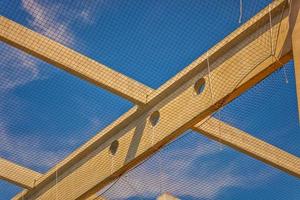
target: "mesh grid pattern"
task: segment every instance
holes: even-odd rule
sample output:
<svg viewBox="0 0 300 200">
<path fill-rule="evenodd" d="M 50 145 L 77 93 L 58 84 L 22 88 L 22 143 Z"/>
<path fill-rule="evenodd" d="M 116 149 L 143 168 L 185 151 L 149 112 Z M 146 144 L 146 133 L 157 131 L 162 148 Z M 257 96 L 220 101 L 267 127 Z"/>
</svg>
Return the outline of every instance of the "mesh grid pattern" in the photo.
<svg viewBox="0 0 300 200">
<path fill-rule="evenodd" d="M 0 183 L 1 192 L 0 193 L 0 199 L 2 200 L 3 198 L 3 200 L 12 198 L 17 193 L 21 191 L 21 188 L 18 187 L 5 181 L 1 180 Z"/>
<path fill-rule="evenodd" d="M 300 131 L 297 106 L 297 99 L 295 95 L 296 90 L 295 87 L 294 67 L 293 62 L 290 62 L 282 68 L 260 83 L 230 104 L 226 106 L 220 111 L 213 116 L 251 134 L 256 137 L 261 139 L 299 157 L 300 155 L 300 147 L 297 145 L 300 139 Z"/>
<path fill-rule="evenodd" d="M 122 176 L 108 187 L 99 192 L 98 195 L 109 200 L 128 199 L 155 199 L 163 193 L 169 193 L 181 199 L 272 199 L 280 200 L 291 199 L 298 199 L 300 195 L 299 191 L 300 183 L 299 179 L 267 165 L 220 143 L 211 140 L 194 131 L 189 131 L 165 147 L 156 154 L 132 170 Z M 239 97 L 213 116 L 220 119 L 259 138 L 298 156 L 300 151 L 298 143 L 300 135 L 300 130 L 296 106 L 293 62 L 291 62 Z M 270 118 L 270 111 L 278 114 Z M 278 115 L 283 115 L 285 119 L 281 119 Z M 280 126 L 273 129 L 275 123 Z M 219 133 L 222 134 L 222 128 Z"/>
<path fill-rule="evenodd" d="M 4 43 L 0 43 L 0 156 L 31 169 L 44 173 L 131 108 L 133 104 L 120 97 L 76 77 L 54 66 L 58 65 L 70 72 L 77 67 L 80 72 L 105 82 L 102 87 L 117 93 L 120 87 L 147 100 L 150 89 L 146 86 L 157 88 L 214 45 L 244 23 L 272 1 L 243 1 L 243 13 L 240 13 L 240 0 L 220 1 L 140 1 L 67 1 L 33 0 L 11 1 L 5 0 L 0 2 L 0 14 L 59 43 L 54 43 L 49 40 L 36 37 L 25 37 L 30 34 L 16 25 L 12 27 L 15 39 L 24 45 L 32 45 L 35 51 L 25 50 L 41 59 L 31 56 Z M 229 148 L 213 142 L 194 132 L 187 132 L 159 152 L 98 193 L 108 199 L 154 199 L 165 191 L 182 199 L 265 199 L 271 197 L 275 199 L 298 199 L 300 195 L 296 190 L 300 185 L 297 179 Z M 119 139 L 120 147 L 116 155 L 112 156 L 108 146 L 96 148 L 92 154 L 83 158 L 86 163 L 78 166 L 68 177 L 59 179 L 65 175 L 56 171 L 55 189 L 44 195 L 46 199 L 64 199 L 64 192 L 71 196 L 84 191 L 85 187 L 77 187 L 84 181 L 88 183 L 86 187 L 94 186 L 100 179 L 113 173 L 129 158 L 127 153 L 132 151 L 139 155 L 174 132 L 179 135 L 178 130 L 197 117 L 205 108 L 233 91 L 262 63 L 269 61 L 276 47 L 282 19 L 271 17 L 274 23 L 271 32 L 269 23 L 256 24 L 260 29 L 226 52 L 223 57 L 209 64 L 210 60 L 202 56 L 191 65 L 208 64 L 210 68 L 206 68 L 154 107 L 161 112 L 161 119 L 157 125 L 151 124 L 148 118 L 153 110 L 147 111 L 140 121 L 135 121 L 121 131 L 127 133 Z M 213 116 L 250 133 L 299 157 L 299 126 L 297 118 L 293 63 L 289 64 L 219 111 Z M 99 62 L 138 81 L 148 85 L 129 88 L 127 82 L 135 84 L 134 80 L 124 78 L 121 74 L 110 71 L 100 71 L 103 66 L 95 62 Z M 206 81 L 203 93 L 195 95 L 194 82 L 204 75 Z M 1 186 L 11 188 L 7 183 L 0 183 L 0 191 L 6 200 L 18 189 L 1 190 Z M 128 140 L 140 140 L 140 145 L 135 149 Z M 88 57 L 77 54 L 61 45 L 68 47 Z M 273 184 L 277 191 L 273 194 L 269 184 Z M 0 23 L 3 32 L 9 27 Z M 55 59 L 45 59 L 43 55 L 51 56 Z M 72 185 L 68 190 L 64 189 L 64 185 Z M 93 176 L 86 180 L 85 174 Z M 252 193 L 259 190 L 262 195 Z M 241 14 L 242 23 L 238 23 Z M 138 139 L 140 133 L 145 133 Z"/>
<path fill-rule="evenodd" d="M 155 199 L 161 194 L 167 192 L 181 199 L 185 200 L 204 199 L 202 200 L 215 199 L 271 199 L 281 200 L 290 199 L 298 199 L 300 195 L 298 188 L 300 187 L 300 181 L 296 178 L 286 174 L 261 162 L 254 159 L 221 144 L 210 140 L 196 132 L 188 132 L 173 142 L 149 159 L 117 180 L 109 189 L 97 193 L 108 200 L 130 199 L 128 200 Z"/>
<path fill-rule="evenodd" d="M 1 102 L 0 106 L 1 114 L 1 139 L 0 156 L 40 172 L 45 172 L 89 139 L 96 133 L 128 110 L 133 105 L 119 97 L 92 85 L 80 80 L 73 76 L 9 46 L 1 43 L 1 52 L 0 56 L 2 61 L 0 65 L 1 71 Z"/>
<path fill-rule="evenodd" d="M 158 88 L 162 84 L 181 70 L 199 56 L 241 25 L 239 21 L 239 0 L 211 0 L 199 1 L 195 0 L 183 1 L 143 1 L 138 3 L 132 0 L 124 2 L 103 0 L 94 2 L 68 1 L 62 2 L 49 0 L 33 1 L 35 0 L 11 1 L 2 1 L 1 14 L 17 22 L 94 59 L 122 73 L 154 88 Z M 272 1 L 266 1 L 254 0 L 250 1 L 244 1 L 242 23 L 244 23 Z"/>
</svg>

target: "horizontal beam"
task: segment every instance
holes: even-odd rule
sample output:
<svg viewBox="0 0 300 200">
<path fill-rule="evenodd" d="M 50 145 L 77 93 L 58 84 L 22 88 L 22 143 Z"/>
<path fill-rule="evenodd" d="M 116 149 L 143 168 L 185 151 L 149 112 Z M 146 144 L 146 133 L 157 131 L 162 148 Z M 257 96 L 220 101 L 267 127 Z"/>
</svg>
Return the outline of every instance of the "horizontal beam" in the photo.
<svg viewBox="0 0 300 200">
<path fill-rule="evenodd" d="M 208 116 L 237 97 L 272 73 L 292 58 L 291 48 L 284 48 L 288 33 L 288 9 L 286 9 L 286 0 L 277 0 L 271 4 L 269 8 L 264 9 L 244 25 L 235 31 L 214 47 L 206 54 L 200 57 L 183 71 L 160 88 L 151 95 L 147 104 L 140 108 L 134 107 L 112 124 L 106 128 L 48 172 L 38 182 L 34 189 L 17 195 L 14 199 L 52 199 L 56 197 L 67 200 L 76 199 L 86 199 L 117 178 L 156 152 L 165 145 Z M 204 83 L 205 87 L 201 94 L 197 94 L 195 87 L 200 85 L 197 83 Z M 207 69 L 207 55 L 209 55 L 211 73 Z M 272 25 L 269 20 L 270 13 L 272 17 Z"/>
<path fill-rule="evenodd" d="M 300 178 L 300 158 L 286 152 L 274 146 L 252 136 L 247 133 L 219 120 L 215 118 L 211 117 L 203 123 L 201 122 L 194 126 L 192 129 L 216 141 L 220 142 L 233 148 L 270 165 L 281 170 L 299 178 Z"/>
<path fill-rule="evenodd" d="M 80 78 L 88 81 L 137 104 L 142 105 L 146 103 L 147 97 L 152 91 L 152 89 L 142 84 L 91 59 L 50 39 L 10 20 L 0 15 L 0 40 L 26 52 L 27 53 L 64 70 Z"/>
<path fill-rule="evenodd" d="M 35 182 L 43 175 L 39 173 L 27 168 L 21 166 L 2 158 L 0 158 L 0 178 L 16 185 L 24 188 L 29 189 L 33 188 L 35 183 Z"/>
</svg>

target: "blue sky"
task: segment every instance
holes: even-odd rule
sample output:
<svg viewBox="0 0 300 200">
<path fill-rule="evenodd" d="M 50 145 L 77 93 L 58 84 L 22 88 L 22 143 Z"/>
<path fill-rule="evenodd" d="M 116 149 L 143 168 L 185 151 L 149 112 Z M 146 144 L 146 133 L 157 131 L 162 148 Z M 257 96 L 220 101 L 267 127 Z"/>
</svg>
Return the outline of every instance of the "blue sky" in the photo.
<svg viewBox="0 0 300 200">
<path fill-rule="evenodd" d="M 0 5 L 0 13 L 5 16 L 25 26 L 43 34 L 153 88 L 157 88 L 216 43 L 239 26 L 239 0 L 177 0 L 121 1 L 117 0 L 87 1 L 14 0 L 1 0 Z M 11 47 L 1 42 L 0 47 L 1 64 L 0 62 L 0 156 L 43 173 L 110 123 L 133 106 L 130 102 L 76 78 L 67 73 Z M 173 159 L 165 159 L 164 166 L 171 166 L 177 163 L 186 163 L 183 167 L 173 173 L 165 172 L 165 188 L 172 191 L 183 199 L 300 199 L 300 185 L 299 180 L 225 147 L 220 148 L 220 145 L 194 133 L 187 133 L 187 135 L 173 143 L 162 153 L 166 157 L 176 154 Z M 223 109 L 217 117 L 291 153 L 300 156 L 300 131 L 297 115 L 293 68 L 293 63 L 288 63 L 284 69 L 279 71 Z M 155 156 L 141 166 L 150 173 L 145 180 L 137 173 L 119 182 L 106 195 L 112 198 L 114 189 L 123 188 L 128 182 L 145 184 L 145 188 L 137 185 L 128 189 L 129 196 L 125 191 L 120 193 L 121 198 L 139 198 L 139 196 L 154 198 L 157 192 L 147 191 L 147 185 L 154 181 L 157 175 L 151 176 L 151 165 L 157 166 Z M 242 23 L 266 6 L 270 1 L 249 0 L 244 1 Z M 21 189 L 0 181 L 0 200 L 10 198 Z M 170 177 L 176 177 L 178 188 L 169 181 Z M 185 155 L 186 151 L 195 153 L 189 159 Z M 187 187 L 191 183 L 195 183 L 198 187 Z M 193 141 L 193 145 L 189 146 L 186 141 Z"/>
</svg>

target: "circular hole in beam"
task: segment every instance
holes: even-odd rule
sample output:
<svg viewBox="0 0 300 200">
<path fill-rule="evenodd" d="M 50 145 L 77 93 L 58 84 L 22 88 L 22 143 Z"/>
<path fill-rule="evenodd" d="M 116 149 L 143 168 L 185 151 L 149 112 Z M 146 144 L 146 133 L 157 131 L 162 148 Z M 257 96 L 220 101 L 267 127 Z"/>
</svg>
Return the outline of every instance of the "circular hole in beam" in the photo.
<svg viewBox="0 0 300 200">
<path fill-rule="evenodd" d="M 160 117 L 160 113 L 157 111 L 156 111 L 151 114 L 149 119 L 151 124 L 153 127 L 157 125 L 159 121 Z"/>
<path fill-rule="evenodd" d="M 202 78 L 200 79 L 195 83 L 194 88 L 195 91 L 197 95 L 199 95 L 204 91 L 205 87 L 205 80 L 206 79 Z"/>
<path fill-rule="evenodd" d="M 119 144 L 118 140 L 116 140 L 112 142 L 109 149 L 113 156 L 114 155 L 115 155 L 118 149 L 119 145 Z"/>
</svg>

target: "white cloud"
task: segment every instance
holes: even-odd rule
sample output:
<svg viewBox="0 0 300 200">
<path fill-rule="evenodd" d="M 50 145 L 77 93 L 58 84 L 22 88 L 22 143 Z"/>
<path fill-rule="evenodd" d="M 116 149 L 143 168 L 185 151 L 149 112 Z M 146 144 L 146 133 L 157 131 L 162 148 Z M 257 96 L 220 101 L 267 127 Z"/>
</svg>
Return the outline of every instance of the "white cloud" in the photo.
<svg viewBox="0 0 300 200">
<path fill-rule="evenodd" d="M 0 47 L 1 55 L 0 72 L 1 70 L 0 77 L 0 91 L 8 91 L 18 86 L 20 86 L 28 83 L 38 78 L 39 74 L 39 72 L 37 60 L 30 56 L 28 56 L 24 53 L 19 50 L 7 46 L 1 45 Z"/>
<path fill-rule="evenodd" d="M 15 133 L 11 128 L 19 125 L 19 121 L 24 122 L 24 120 L 28 121 L 26 113 L 26 106 L 29 102 L 10 93 L 3 93 L 3 96 L 0 95 L 0 156 L 30 168 L 42 170 L 44 172 L 55 165 L 90 137 L 95 133 L 101 123 L 100 119 L 96 117 L 91 117 L 88 124 L 76 132 L 69 133 L 68 130 L 62 132 L 63 137 L 60 132 L 48 135 L 48 131 L 44 132 L 42 130 L 36 131 L 39 129 L 18 129 L 18 133 Z M 47 112 L 46 114 L 40 117 L 47 117 Z M 30 122 L 34 124 L 34 121 Z"/>
<path fill-rule="evenodd" d="M 22 8 L 32 17 L 27 19 L 31 28 L 36 31 L 60 43 L 71 47 L 75 45 L 74 40 L 74 35 L 71 30 L 69 24 L 73 21 L 78 19 L 82 22 L 90 25 L 93 21 L 93 16 L 95 8 L 90 5 L 86 6 L 75 12 L 73 19 L 68 19 L 68 15 L 71 10 L 67 6 L 69 5 L 59 4 L 49 4 L 46 6 L 41 4 L 36 0 L 22 0 Z M 18 86 L 24 85 L 39 78 L 40 74 L 40 70 L 38 67 L 39 60 L 27 55 L 21 51 L 0 45 L 2 63 L 0 65 L 0 91 L 6 91 L 12 89 Z"/>
<path fill-rule="evenodd" d="M 157 154 L 141 165 L 124 175 L 109 189 L 105 193 L 103 189 L 97 194 L 112 200 L 116 200 L 127 199 L 134 196 L 138 196 L 146 198 L 152 198 L 160 195 L 160 193 L 168 192 L 176 196 L 190 196 L 199 199 L 214 199 L 225 189 L 231 187 L 238 187 L 242 188 L 257 187 L 257 182 L 264 183 L 277 175 L 277 171 L 272 171 L 272 173 L 266 174 L 261 167 L 261 165 L 257 165 L 256 170 L 250 170 L 245 174 L 240 172 L 237 166 L 241 167 L 241 162 L 245 163 L 249 162 L 248 158 L 242 154 L 228 163 L 222 163 L 218 160 L 212 159 L 220 153 L 224 153 L 228 155 L 229 148 L 225 148 L 221 150 L 218 144 L 214 142 L 206 141 L 208 142 L 199 142 L 199 145 L 185 149 L 184 148 L 167 150 L 163 150 L 162 155 Z M 200 164 L 194 162 L 198 159 L 201 160 Z M 211 157 L 211 159 L 201 159 L 205 157 Z M 159 162 L 163 164 L 159 168 Z M 251 165 L 251 168 L 256 167 Z M 163 162 L 159 161 L 160 158 Z"/>
<path fill-rule="evenodd" d="M 13 161 L 26 165 L 28 167 L 36 167 L 45 169 L 51 167 L 61 159 L 66 154 L 63 152 L 52 152 L 48 150 L 43 149 L 41 142 L 38 138 L 31 137 L 24 134 L 21 139 L 20 137 L 11 135 L 8 130 L 7 125 L 4 120 L 0 118 L 0 142 L 1 140 L 0 151 L 1 155 L 7 155 L 6 158 Z"/>
<path fill-rule="evenodd" d="M 95 6 L 89 5 L 82 8 L 71 8 L 70 5 L 66 5 L 62 3 L 52 4 L 48 2 L 48 6 L 40 4 L 37 0 L 22 0 L 22 5 L 23 9 L 31 15 L 32 19 L 29 20 L 30 26 L 36 31 L 60 43 L 71 47 L 75 45 L 74 36 L 72 32 L 70 24 L 76 20 L 77 24 L 79 21 L 85 24 L 92 24 L 94 15 Z M 70 18 L 71 14 L 74 17 Z"/>
<path fill-rule="evenodd" d="M 40 33 L 44 34 L 44 35 L 61 43 L 67 45 L 72 45 L 74 41 L 74 39 L 73 35 L 69 29 L 67 23 L 62 20 L 57 21 L 57 18 L 61 13 L 58 12 L 61 11 L 54 6 L 50 7 L 52 6 L 47 7 L 40 4 L 35 0 L 22 0 L 22 5 L 24 10 L 28 12 L 32 17 L 33 18 L 29 21 L 32 28 Z"/>
</svg>

